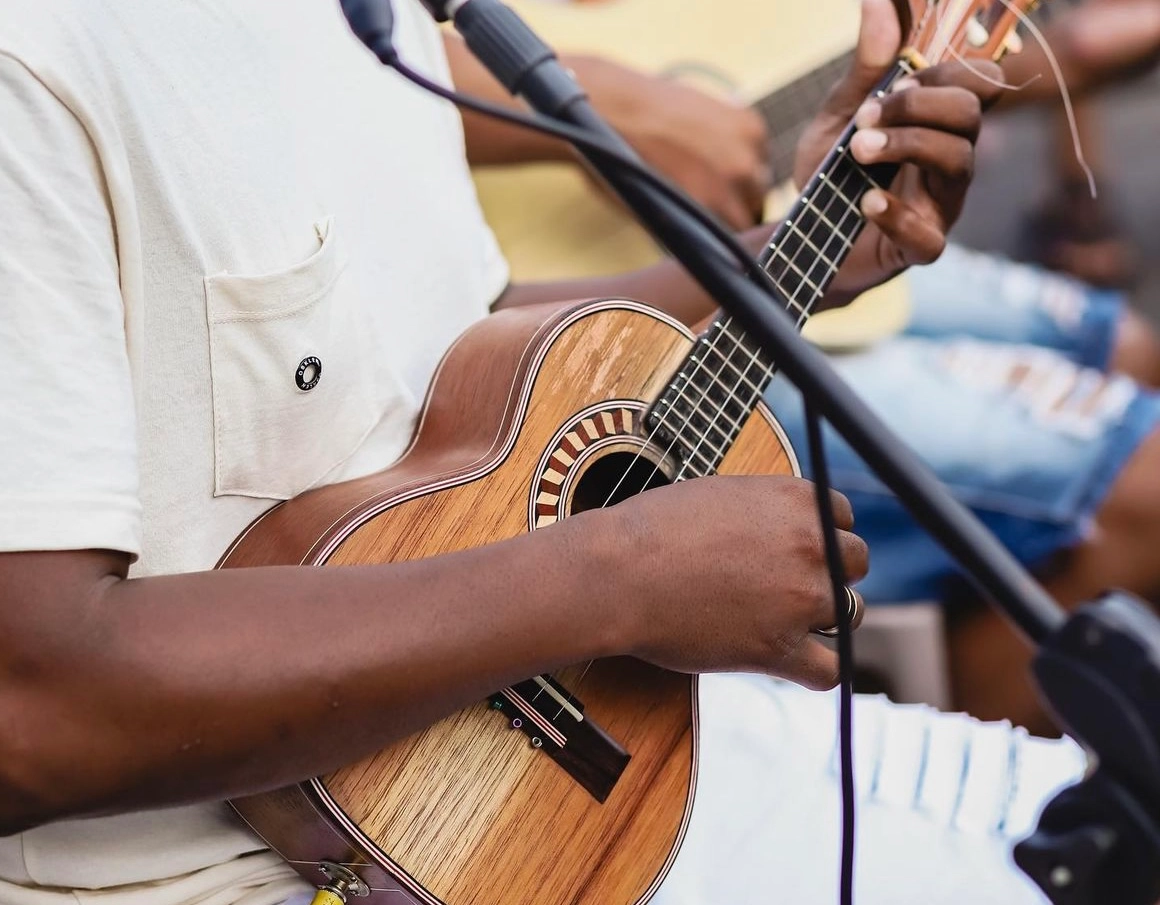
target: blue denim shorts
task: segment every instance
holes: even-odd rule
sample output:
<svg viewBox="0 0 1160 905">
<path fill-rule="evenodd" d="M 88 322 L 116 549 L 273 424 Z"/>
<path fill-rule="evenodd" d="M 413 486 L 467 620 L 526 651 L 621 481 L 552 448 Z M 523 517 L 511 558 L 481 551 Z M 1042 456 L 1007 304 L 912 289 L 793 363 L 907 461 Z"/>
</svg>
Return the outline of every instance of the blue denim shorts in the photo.
<svg viewBox="0 0 1160 905">
<path fill-rule="evenodd" d="M 1160 421 L 1160 396 L 1106 370 L 1125 299 L 1040 269 L 951 247 L 937 263 L 911 271 L 914 316 L 905 333 L 859 352 L 832 356 L 832 363 L 872 409 L 925 460 L 959 500 L 970 507 L 1023 563 L 1033 568 L 1083 539 L 1119 471 Z M 852 500 L 858 532 L 871 546 L 871 572 L 859 587 L 868 600 L 897 602 L 939 597 L 958 573 L 951 559 L 918 527 L 888 491 L 835 432 L 826 427 L 826 449 L 834 485 Z M 800 397 L 786 379 L 777 377 L 765 396 L 804 462 L 808 458 Z"/>
</svg>

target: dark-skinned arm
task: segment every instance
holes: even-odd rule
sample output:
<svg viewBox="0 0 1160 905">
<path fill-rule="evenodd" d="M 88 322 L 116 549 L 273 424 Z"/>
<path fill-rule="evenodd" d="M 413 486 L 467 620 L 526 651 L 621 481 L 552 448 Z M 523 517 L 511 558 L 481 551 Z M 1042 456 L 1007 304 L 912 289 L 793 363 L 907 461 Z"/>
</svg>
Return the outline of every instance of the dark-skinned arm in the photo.
<svg viewBox="0 0 1160 905">
<path fill-rule="evenodd" d="M 617 614 L 600 599 L 580 601 L 586 575 L 600 566 L 600 532 L 567 530 L 434 559 L 386 567 L 244 569 L 128 580 L 126 556 L 108 551 L 0 554 L 0 727 L 0 834 L 64 816 L 135 809 L 227 796 L 278 786 L 335 768 L 515 680 L 619 649 Z M 554 587 L 550 603 L 530 588 Z"/>
<path fill-rule="evenodd" d="M 595 109 L 617 129 L 644 159 L 737 230 L 759 222 L 770 181 L 767 153 L 768 137 L 761 117 L 748 107 L 707 94 L 672 79 L 653 76 L 589 54 L 564 54 L 561 58 L 587 92 Z M 474 165 L 514 164 L 541 161 L 577 161 L 568 144 L 467 111 L 463 114 L 468 161 Z M 513 110 L 521 107 L 483 67 L 455 34 L 443 34 L 453 80 L 458 89 Z"/>
<path fill-rule="evenodd" d="M 0 836 L 65 817 L 119 812 L 248 794 L 304 780 L 348 764 L 517 680 L 603 655 L 634 655 L 675 670 L 770 672 L 819 689 L 836 682 L 836 657 L 808 633 L 835 622 L 811 487 L 793 478 L 712 478 L 661 488 L 617 506 L 572 516 L 557 525 L 491 546 L 407 563 L 375 566 L 255 568 L 129 579 L 125 554 L 93 551 L 4 553 L 0 561 Z M 866 545 L 842 531 L 843 555 L 851 581 L 866 573 Z M 840 528 L 853 526 L 849 503 L 835 494 Z M 601 575 L 599 593 L 592 593 L 592 575 Z M 678 530 L 694 520 L 698 531 Z M 765 566 L 776 554 L 779 570 Z"/>
</svg>

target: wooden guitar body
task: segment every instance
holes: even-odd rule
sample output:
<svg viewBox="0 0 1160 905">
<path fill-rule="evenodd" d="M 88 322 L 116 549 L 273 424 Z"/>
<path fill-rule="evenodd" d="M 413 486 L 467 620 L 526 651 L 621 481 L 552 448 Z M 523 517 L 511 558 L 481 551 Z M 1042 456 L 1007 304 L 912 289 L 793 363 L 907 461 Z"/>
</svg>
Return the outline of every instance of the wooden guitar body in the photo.
<svg viewBox="0 0 1160 905">
<path fill-rule="evenodd" d="M 612 660 L 512 687 L 358 763 L 305 784 L 233 802 L 245 820 L 311 882 L 322 882 L 317 866 L 324 859 L 348 866 L 370 887 L 373 900 L 460 905 L 630 905 L 649 899 L 672 864 L 689 818 L 697 772 L 696 681 L 630 660 Z M 268 511 L 243 534 L 223 558 L 222 567 L 280 564 L 345 565 L 404 561 L 482 545 L 548 525 L 574 511 L 600 506 L 646 442 L 641 419 L 694 345 L 690 332 L 654 310 L 633 302 L 606 301 L 503 311 L 471 328 L 444 357 L 409 452 L 388 471 L 308 493 Z M 723 460 L 722 473 L 794 473 L 797 464 L 770 412 L 759 406 Z M 669 468 L 663 447 L 649 446 L 620 495 L 640 489 L 656 464 Z M 592 575 L 591 594 L 602 594 L 600 575 Z"/>
</svg>

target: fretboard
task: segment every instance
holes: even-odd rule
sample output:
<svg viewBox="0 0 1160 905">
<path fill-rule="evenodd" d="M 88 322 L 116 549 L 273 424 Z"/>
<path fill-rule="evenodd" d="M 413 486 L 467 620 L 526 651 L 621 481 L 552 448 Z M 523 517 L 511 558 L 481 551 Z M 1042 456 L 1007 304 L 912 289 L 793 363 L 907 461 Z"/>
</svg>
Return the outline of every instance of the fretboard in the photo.
<svg viewBox="0 0 1160 905">
<path fill-rule="evenodd" d="M 714 474 L 751 414 L 755 410 L 776 369 L 774 364 L 728 315 L 722 314 L 699 339 L 666 389 L 649 410 L 647 425 L 677 464 L 676 480 Z M 862 167 L 849 153 L 849 141 L 855 130 L 851 123 L 830 152 L 772 238 L 759 262 L 779 291 L 784 306 L 800 328 L 829 287 L 864 226 L 859 204 L 865 192 L 876 186 L 887 187 L 898 170 L 893 166 Z M 899 66 L 891 81 L 904 72 Z"/>
</svg>

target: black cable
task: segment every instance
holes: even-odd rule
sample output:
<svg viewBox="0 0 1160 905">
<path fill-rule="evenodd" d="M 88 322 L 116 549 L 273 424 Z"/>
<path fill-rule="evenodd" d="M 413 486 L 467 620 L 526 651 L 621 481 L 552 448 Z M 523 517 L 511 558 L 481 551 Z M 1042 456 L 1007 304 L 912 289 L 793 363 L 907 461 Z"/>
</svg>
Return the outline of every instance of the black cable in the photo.
<svg viewBox="0 0 1160 905">
<path fill-rule="evenodd" d="M 840 905 L 852 905 L 855 817 L 852 729 L 852 685 L 853 671 L 850 609 L 846 600 L 846 581 L 840 556 L 818 415 L 807 404 L 805 411 L 814 481 L 837 617 L 840 684 L 840 746 L 843 824 L 840 893 Z M 734 236 L 696 203 L 665 179 L 588 131 L 541 115 L 527 115 L 455 91 L 435 82 L 408 66 L 394 52 L 380 55 L 382 61 L 417 86 L 468 110 L 561 139 L 588 150 L 630 171 L 661 192 L 707 228 L 737 260 L 743 270 L 777 297 L 780 293 L 755 258 Z"/>
<path fill-rule="evenodd" d="M 804 402 L 804 411 L 811 465 L 823 535 L 827 565 L 831 580 L 838 632 L 840 714 L 839 718 L 842 806 L 842 846 L 840 888 L 840 905 L 852 905 L 855 844 L 855 826 L 856 810 L 854 781 L 852 713 L 853 707 L 853 659 L 851 621 L 852 612 L 847 599 L 847 579 L 841 559 L 820 418 L 809 402 Z"/>
</svg>

